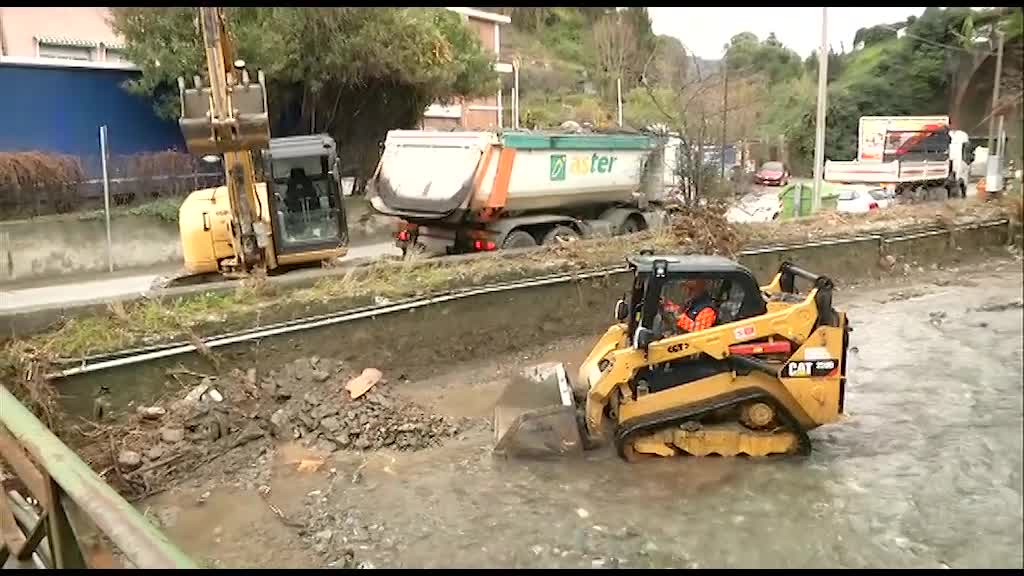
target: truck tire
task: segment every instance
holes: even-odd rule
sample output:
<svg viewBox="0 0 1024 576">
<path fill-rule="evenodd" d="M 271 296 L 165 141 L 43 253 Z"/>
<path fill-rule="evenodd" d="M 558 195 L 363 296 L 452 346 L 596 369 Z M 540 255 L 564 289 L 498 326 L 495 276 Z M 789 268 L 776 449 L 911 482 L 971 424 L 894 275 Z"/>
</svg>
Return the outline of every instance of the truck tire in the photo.
<svg viewBox="0 0 1024 576">
<path fill-rule="evenodd" d="M 532 247 L 536 247 L 537 243 L 533 236 L 526 231 L 517 229 L 512 231 L 507 235 L 502 244 L 503 249 L 525 248 Z"/>
<path fill-rule="evenodd" d="M 558 237 L 567 239 L 567 241 L 579 240 L 580 236 L 574 229 L 566 226 L 557 225 L 546 233 L 542 241 L 542 245 L 559 245 Z"/>
<path fill-rule="evenodd" d="M 643 230 L 642 225 L 635 216 L 629 216 L 623 223 L 620 229 L 620 234 L 625 235 L 637 233 Z"/>
</svg>

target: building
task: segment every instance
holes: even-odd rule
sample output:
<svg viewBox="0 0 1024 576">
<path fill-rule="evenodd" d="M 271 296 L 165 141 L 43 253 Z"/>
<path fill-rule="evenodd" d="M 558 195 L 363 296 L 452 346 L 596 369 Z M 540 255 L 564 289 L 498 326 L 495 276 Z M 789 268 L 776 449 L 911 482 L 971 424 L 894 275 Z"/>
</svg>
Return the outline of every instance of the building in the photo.
<svg viewBox="0 0 1024 576">
<path fill-rule="evenodd" d="M 130 93 L 123 88 L 124 83 L 140 75 L 138 68 L 125 60 L 122 42 L 109 25 L 109 9 L 105 7 L 0 7 L 0 84 L 5 88 L 0 95 L 0 150 L 38 150 L 98 158 L 98 128 L 107 124 L 111 154 L 133 154 L 174 149 L 185 151 L 184 143 L 175 121 L 157 117 L 150 100 Z M 423 127 L 429 129 L 494 129 L 502 127 L 503 98 L 500 90 L 492 96 L 449 106 L 430 106 L 424 112 Z M 507 16 L 470 8 L 447 8 L 461 15 L 466 25 L 477 32 L 485 50 L 493 52 L 496 71 L 510 74 L 512 65 L 500 62 L 501 26 L 511 22 Z"/>
<path fill-rule="evenodd" d="M 107 125 L 111 155 L 126 155 L 175 149 L 184 151 L 184 143 L 175 121 L 158 117 L 149 99 L 129 93 L 122 85 L 140 75 L 138 68 L 124 60 L 122 44 L 107 22 L 109 11 L 104 7 L 0 7 L 0 86 L 4 87 L 0 94 L 0 151 L 36 150 L 77 155 L 85 160 L 87 171 L 94 172 L 99 167 L 99 126 Z"/>
<path fill-rule="evenodd" d="M 493 96 L 455 104 L 450 106 L 432 105 L 424 113 L 422 128 L 427 129 L 449 130 L 460 129 L 470 130 L 499 129 L 503 127 L 503 96 L 500 88 Z M 465 24 L 477 33 L 484 50 L 493 53 L 495 62 L 495 70 L 501 74 L 512 73 L 512 64 L 500 62 L 501 26 L 512 23 L 510 17 L 502 15 L 470 8 L 450 7 L 446 8 L 461 15 Z"/>
</svg>

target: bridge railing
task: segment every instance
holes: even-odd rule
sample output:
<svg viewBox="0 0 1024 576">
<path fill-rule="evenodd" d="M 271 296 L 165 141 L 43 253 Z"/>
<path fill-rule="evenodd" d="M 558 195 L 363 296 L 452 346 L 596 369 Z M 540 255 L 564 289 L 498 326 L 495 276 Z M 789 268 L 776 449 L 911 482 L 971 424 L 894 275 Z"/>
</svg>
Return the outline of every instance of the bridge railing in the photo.
<svg viewBox="0 0 1024 576">
<path fill-rule="evenodd" d="M 112 554 L 102 542 L 93 542 L 86 546 L 90 525 L 109 540 L 135 568 L 197 568 L 195 564 L 34 416 L 5 386 L 0 385 L 0 461 L 17 477 L 4 482 L 0 503 L 0 567 L 33 568 L 118 568 Z"/>
</svg>

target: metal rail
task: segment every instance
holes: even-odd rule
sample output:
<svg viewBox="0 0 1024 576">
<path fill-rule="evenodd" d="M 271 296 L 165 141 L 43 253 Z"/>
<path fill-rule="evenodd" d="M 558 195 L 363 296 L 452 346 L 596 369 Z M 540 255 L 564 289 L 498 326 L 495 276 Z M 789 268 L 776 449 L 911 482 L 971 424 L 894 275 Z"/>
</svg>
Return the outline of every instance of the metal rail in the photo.
<svg viewBox="0 0 1024 576">
<path fill-rule="evenodd" d="M 430 296 L 404 299 L 387 305 L 375 305 L 281 322 L 262 327 L 251 328 L 201 339 L 202 344 L 210 349 L 272 336 L 302 331 L 387 314 L 415 309 L 478 295 L 524 289 L 591 278 L 609 276 L 629 272 L 626 266 L 615 266 L 582 272 L 561 273 L 515 281 L 497 283 L 485 286 L 455 289 Z M 140 363 L 196 351 L 195 343 L 179 341 L 81 358 L 74 362 L 79 365 L 48 374 L 46 378 L 55 379 Z M 919 228 L 917 233 L 894 235 L 870 234 L 792 244 L 780 244 L 748 249 L 740 252 L 738 256 L 749 256 L 789 250 L 837 245 L 867 241 L 877 241 L 881 247 L 887 242 L 946 234 L 951 231 L 1008 225 L 1008 218 L 991 221 L 961 225 L 950 229 Z"/>
<path fill-rule="evenodd" d="M 198 568 L 196 564 L 173 544 L 46 427 L 4 386 L 0 385 L 0 458 L 17 477 L 18 482 L 13 489 L 5 485 L 0 496 L 0 566 L 20 568 L 116 568 L 113 556 L 100 541 L 85 547 L 87 520 L 109 539 L 124 556 L 137 568 Z M 37 501 L 40 512 L 36 511 L 25 496 Z"/>
</svg>

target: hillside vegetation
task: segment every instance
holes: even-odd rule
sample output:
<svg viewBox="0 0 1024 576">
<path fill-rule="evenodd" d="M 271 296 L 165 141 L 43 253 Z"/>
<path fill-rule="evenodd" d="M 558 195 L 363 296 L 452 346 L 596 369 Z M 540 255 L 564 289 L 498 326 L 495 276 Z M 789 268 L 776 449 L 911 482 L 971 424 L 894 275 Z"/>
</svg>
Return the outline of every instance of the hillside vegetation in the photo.
<svg viewBox="0 0 1024 576">
<path fill-rule="evenodd" d="M 797 171 L 810 173 L 813 150 L 818 55 L 803 59 L 772 35 L 762 39 L 746 31 L 733 36 L 721 61 L 704 61 L 687 53 L 684 40 L 653 34 L 647 8 L 497 8 L 513 20 L 504 30 L 501 60 L 520 59 L 520 121 L 524 128 L 551 128 L 569 120 L 605 128 L 616 125 L 616 78 L 622 78 L 625 125 L 636 128 L 663 123 L 706 145 L 719 145 L 725 120 L 727 141 L 786 142 L 785 148 L 774 153 L 786 157 Z M 914 115 L 949 114 L 956 69 L 966 57 L 980 62 L 994 49 L 995 30 L 1003 31 L 1006 39 L 1001 111 L 1019 116 L 1021 96 L 1021 9 L 1013 8 L 975 10 L 965 7 L 927 8 L 921 16 L 894 23 L 883 23 L 858 31 L 850 51 L 829 54 L 826 156 L 837 160 L 854 158 L 858 120 L 864 115 Z M 726 67 L 729 75 L 728 94 L 724 94 Z M 728 25 L 709 21 L 708 26 Z"/>
</svg>

